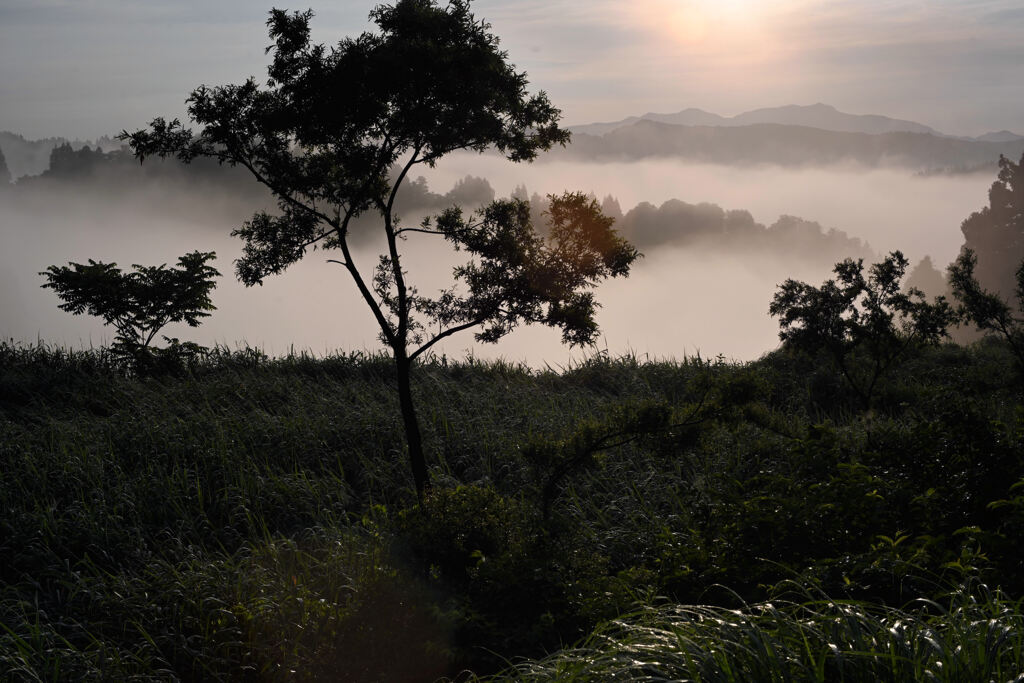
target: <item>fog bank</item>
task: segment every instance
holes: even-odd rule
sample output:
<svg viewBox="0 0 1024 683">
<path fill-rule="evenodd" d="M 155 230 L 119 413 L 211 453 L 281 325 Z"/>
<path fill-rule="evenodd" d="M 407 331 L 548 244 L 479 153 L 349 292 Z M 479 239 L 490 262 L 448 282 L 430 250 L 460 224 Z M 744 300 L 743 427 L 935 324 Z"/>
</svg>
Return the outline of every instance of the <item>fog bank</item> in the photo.
<svg viewBox="0 0 1024 683">
<path fill-rule="evenodd" d="M 833 167 L 808 169 L 789 169 L 772 166 L 738 167 L 659 160 L 630 163 L 604 163 L 536 162 L 532 164 L 513 164 L 494 155 L 457 154 L 443 160 L 426 177 L 431 186 L 446 187 L 466 173 L 486 177 L 499 196 L 506 196 L 521 184 L 531 193 L 559 193 L 566 189 L 593 192 L 599 199 L 609 194 L 617 198 L 624 211 L 643 201 L 659 204 L 670 199 L 718 204 L 725 209 L 746 209 L 757 221 L 771 225 L 781 214 L 796 215 L 865 240 L 877 253 L 900 249 L 914 262 L 929 254 L 937 264 L 946 265 L 955 258 L 964 239 L 958 227 L 966 217 L 986 204 L 988 189 L 996 175 L 979 174 L 919 177 L 904 171 Z"/>
<path fill-rule="evenodd" d="M 96 319 L 61 312 L 55 293 L 39 288 L 44 279 L 37 274 L 49 265 L 91 259 L 117 263 L 172 264 L 188 250 L 217 251 L 216 267 L 224 274 L 212 296 L 218 310 L 197 329 L 171 325 L 163 333 L 209 345 L 255 345 L 274 355 L 300 349 L 320 354 L 338 350 L 380 350 L 374 320 L 342 267 L 324 262 L 331 255 L 315 251 L 280 276 L 269 277 L 263 287 L 245 288 L 234 279 L 232 261 L 240 252 L 240 242 L 228 234 L 251 215 L 251 204 L 221 191 L 185 194 L 172 187 L 154 186 L 144 192 L 104 198 L 68 187 L 59 192 L 11 193 L 0 197 L 0 337 L 26 342 L 42 341 L 76 347 L 109 344 L 114 334 Z M 960 221 L 984 203 L 991 178 L 974 176 L 917 178 L 884 171 L 788 171 L 777 169 L 741 169 L 661 163 L 588 165 L 554 163 L 517 166 L 492 157 L 459 155 L 427 173 L 430 190 L 442 193 L 470 173 L 487 178 L 499 196 L 508 196 L 519 184 L 539 193 L 576 189 L 617 197 L 624 212 L 643 201 L 658 205 L 673 197 L 692 202 L 713 202 L 725 209 L 747 209 L 760 223 L 773 224 L 780 214 L 794 214 L 866 240 L 878 252 L 901 247 L 914 263 L 928 253 L 940 268 L 953 259 L 962 241 Z M 829 273 L 832 262 L 812 255 L 761 250 L 727 250 L 706 244 L 683 246 L 669 243 L 648 249 L 628 279 L 610 281 L 598 288 L 600 336 L 597 348 L 616 354 L 631 352 L 657 359 L 697 354 L 750 360 L 777 346 L 777 324 L 766 312 L 776 286 L 789 276 L 819 284 Z M 457 334 L 436 350 L 451 356 L 497 357 L 556 367 L 594 351 L 566 350 L 556 330 L 526 327 L 494 345 L 475 344 L 470 333 Z M 437 238 L 413 234 L 403 245 L 411 279 L 425 295 L 446 284 L 457 258 Z M 376 262 L 375 243 L 363 242 L 356 254 L 367 276 Z"/>
</svg>

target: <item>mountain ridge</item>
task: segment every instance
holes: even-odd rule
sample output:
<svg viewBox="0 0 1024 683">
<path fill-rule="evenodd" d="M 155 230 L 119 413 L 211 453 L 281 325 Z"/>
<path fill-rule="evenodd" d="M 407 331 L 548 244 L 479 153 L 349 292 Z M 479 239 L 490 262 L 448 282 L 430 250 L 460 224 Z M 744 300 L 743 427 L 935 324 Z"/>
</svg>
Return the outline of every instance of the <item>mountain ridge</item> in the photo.
<svg viewBox="0 0 1024 683">
<path fill-rule="evenodd" d="M 982 142 L 1011 142 L 1017 140 L 1024 140 L 1024 136 L 1005 130 L 989 132 L 977 137 L 948 135 L 922 123 L 875 114 L 853 114 L 842 112 L 830 105 L 819 102 L 811 105 L 788 105 L 755 109 L 728 117 L 692 107 L 674 113 L 664 114 L 651 112 L 611 122 L 602 122 L 569 126 L 571 132 L 600 136 L 644 120 L 673 125 L 733 127 L 761 124 L 795 125 L 837 132 L 875 135 L 897 132 L 922 133 L 942 137 Z"/>
<path fill-rule="evenodd" d="M 792 167 L 843 164 L 852 164 L 868 167 L 901 167 L 929 173 L 991 171 L 1000 155 L 1018 159 L 1024 151 L 1024 137 L 1003 142 L 981 141 L 941 136 L 932 133 L 899 131 L 876 134 L 831 131 L 819 128 L 787 124 L 760 123 L 737 126 L 690 126 L 639 119 L 633 124 L 620 127 L 599 136 L 577 132 L 571 145 L 547 156 L 592 161 L 634 161 L 647 158 L 676 158 L 705 163 L 732 164 L 770 164 Z"/>
</svg>

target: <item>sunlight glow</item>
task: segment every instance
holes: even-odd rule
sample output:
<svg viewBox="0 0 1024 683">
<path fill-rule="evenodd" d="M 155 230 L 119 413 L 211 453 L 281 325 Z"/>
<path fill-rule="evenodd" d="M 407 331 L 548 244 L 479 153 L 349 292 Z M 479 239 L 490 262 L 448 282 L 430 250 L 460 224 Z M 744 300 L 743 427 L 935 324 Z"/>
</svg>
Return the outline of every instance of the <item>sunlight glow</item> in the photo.
<svg viewBox="0 0 1024 683">
<path fill-rule="evenodd" d="M 650 68 L 649 78 L 656 79 L 659 88 L 678 91 L 673 100 L 693 104 L 704 99 L 697 93 L 719 90 L 726 84 L 744 84 L 743 91 L 762 90 L 777 94 L 786 91 L 786 98 L 801 98 L 785 85 L 805 68 L 799 57 L 801 44 L 788 36 L 786 29 L 794 19 L 804 16 L 802 9 L 808 0 L 641 0 L 620 5 L 618 17 L 623 25 L 633 27 L 645 40 L 635 54 L 642 54 Z"/>
<path fill-rule="evenodd" d="M 657 31 L 682 45 L 694 46 L 709 41 L 715 44 L 721 37 L 729 38 L 736 32 L 754 24 L 762 15 L 763 4 L 752 0 L 647 0 L 643 2 L 630 3 L 628 11 L 632 13 L 634 21 Z"/>
<path fill-rule="evenodd" d="M 792 11 L 805 0 L 642 0 L 623 5 L 621 16 L 625 23 L 636 27 L 648 35 L 652 42 L 651 48 L 665 54 L 713 59 L 715 68 L 743 67 L 775 60 L 790 50 L 779 32 L 785 16 L 792 17 Z"/>
</svg>

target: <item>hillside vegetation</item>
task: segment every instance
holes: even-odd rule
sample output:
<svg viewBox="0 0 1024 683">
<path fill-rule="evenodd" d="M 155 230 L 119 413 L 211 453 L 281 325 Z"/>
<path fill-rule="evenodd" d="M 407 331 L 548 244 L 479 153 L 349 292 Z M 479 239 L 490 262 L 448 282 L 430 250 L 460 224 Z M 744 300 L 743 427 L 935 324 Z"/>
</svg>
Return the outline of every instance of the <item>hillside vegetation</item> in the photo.
<svg viewBox="0 0 1024 683">
<path fill-rule="evenodd" d="M 267 358 L 255 350 L 224 351 L 136 376 L 125 374 L 107 352 L 0 344 L 0 667 L 8 680 L 427 680 L 496 675 L 499 680 L 1014 680 L 1024 669 L 1024 568 L 1018 543 L 1024 517 L 1024 414 L 1019 371 L 1008 348 L 990 340 L 968 348 L 952 345 L 917 350 L 886 377 L 867 411 L 829 361 L 781 349 L 747 365 L 699 358 L 656 362 L 598 355 L 573 367 L 541 371 L 501 362 L 431 360 L 414 377 L 434 486 L 424 509 L 417 506 L 407 462 L 390 358 L 369 355 Z"/>
</svg>

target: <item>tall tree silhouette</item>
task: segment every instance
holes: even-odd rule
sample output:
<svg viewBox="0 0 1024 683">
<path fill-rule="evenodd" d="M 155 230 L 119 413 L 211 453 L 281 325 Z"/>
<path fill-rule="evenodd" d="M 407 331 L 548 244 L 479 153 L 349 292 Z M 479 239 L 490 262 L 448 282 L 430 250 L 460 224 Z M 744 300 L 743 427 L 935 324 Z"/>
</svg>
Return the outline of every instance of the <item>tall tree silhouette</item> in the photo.
<svg viewBox="0 0 1024 683">
<path fill-rule="evenodd" d="M 1000 155 L 998 176 L 989 189 L 989 205 L 970 215 L 960 226 L 965 238 L 964 248 L 975 254 L 977 262 L 977 279 L 982 287 L 992 288 L 998 294 L 1006 298 L 1014 296 L 1016 285 L 1016 272 L 1024 257 L 1024 155 L 1018 164 Z"/>
<path fill-rule="evenodd" d="M 333 250 L 379 325 L 381 341 L 391 349 L 413 477 L 419 498 L 430 483 L 409 379 L 415 362 L 438 341 L 462 330 L 478 328 L 477 339 L 493 343 L 520 324 L 536 322 L 560 328 L 567 344 L 591 343 L 596 331 L 593 286 L 606 277 L 625 275 L 638 253 L 614 231 L 595 202 L 572 192 L 552 199 L 550 218 L 555 227 L 545 241 L 530 222 L 529 206 L 514 200 L 495 202 L 468 218 L 456 207 L 416 227 L 402 227 L 394 210 L 397 193 L 415 165 L 430 165 L 454 151 L 496 149 L 513 162 L 527 161 L 570 136 L 558 126 L 560 113 L 543 93 L 528 95 L 526 76 L 509 64 L 488 24 L 473 17 L 467 0 L 452 0 L 443 8 L 431 0 L 400 0 L 369 13 L 380 30 L 345 39 L 332 48 L 310 42 L 310 12 L 271 10 L 268 22 L 272 57 L 265 88 L 252 78 L 240 85 L 197 88 L 188 100 L 190 117 L 201 127 L 196 135 L 176 120 L 154 119 L 149 129 L 123 134 L 140 160 L 150 155 L 173 156 L 185 161 L 204 156 L 247 168 L 278 200 L 279 214 L 258 213 L 234 233 L 245 241 L 243 255 L 236 263 L 237 277 L 247 285 L 261 284 L 266 276 L 280 273 L 314 247 Z M 470 255 L 470 260 L 453 271 L 454 285 L 433 298 L 423 296 L 409 283 L 401 262 L 403 240 L 422 235 L 440 236 Z M 388 247 L 371 270 L 358 263 L 350 245 L 350 223 L 368 211 L 378 216 Z"/>
</svg>

